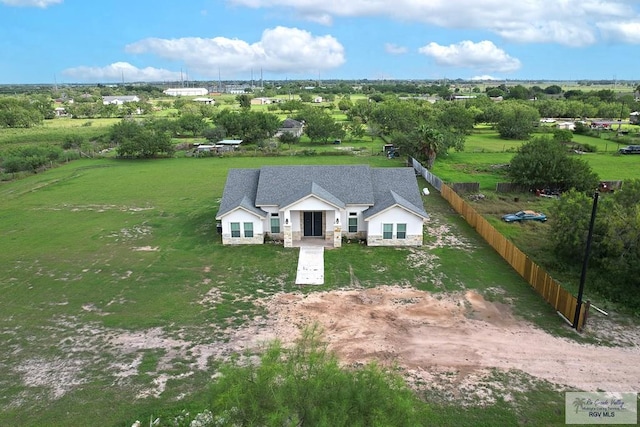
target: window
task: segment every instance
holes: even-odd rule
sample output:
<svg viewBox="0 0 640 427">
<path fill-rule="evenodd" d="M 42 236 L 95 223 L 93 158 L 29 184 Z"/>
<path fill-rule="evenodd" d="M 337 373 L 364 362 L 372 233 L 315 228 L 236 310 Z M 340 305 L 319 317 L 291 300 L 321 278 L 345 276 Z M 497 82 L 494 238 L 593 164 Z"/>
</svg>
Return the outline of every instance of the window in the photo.
<svg viewBox="0 0 640 427">
<path fill-rule="evenodd" d="M 358 224 L 357 213 L 349 213 L 348 224 L 348 232 L 351 233 L 356 233 L 358 230 Z"/>
<path fill-rule="evenodd" d="M 231 231 L 231 237 L 235 237 L 237 238 L 241 237 L 240 230 L 240 223 L 235 222 L 231 222 L 233 223 L 230 223 Z"/>
<path fill-rule="evenodd" d="M 383 239 L 392 239 L 393 231 L 393 224 L 383 224 Z"/>
<path fill-rule="evenodd" d="M 271 234 L 272 233 L 280 233 L 280 218 L 278 217 L 272 217 L 270 221 Z"/>
<path fill-rule="evenodd" d="M 253 237 L 253 223 L 249 222 L 250 223 L 244 223 L 244 237 L 249 238 Z"/>
<path fill-rule="evenodd" d="M 399 239 L 405 239 L 406 237 L 406 224 L 397 224 L 397 229 L 396 238 Z"/>
</svg>

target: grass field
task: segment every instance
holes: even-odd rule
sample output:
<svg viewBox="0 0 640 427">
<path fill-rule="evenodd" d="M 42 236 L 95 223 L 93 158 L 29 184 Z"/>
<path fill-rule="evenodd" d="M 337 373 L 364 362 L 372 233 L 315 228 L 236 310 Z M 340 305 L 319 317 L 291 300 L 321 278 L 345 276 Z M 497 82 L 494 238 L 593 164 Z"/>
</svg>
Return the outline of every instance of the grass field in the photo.
<svg viewBox="0 0 640 427">
<path fill-rule="evenodd" d="M 214 351 L 229 339 L 231 329 L 264 313 L 252 301 L 284 290 L 310 292 L 348 287 L 355 275 L 362 287 L 408 282 L 421 289 L 437 292 L 476 289 L 481 293 L 498 287 L 506 291 L 499 297 L 515 301 L 514 310 L 543 328 L 558 334 L 568 334 L 555 313 L 435 194 L 424 201 L 426 210 L 447 220 L 455 231 L 474 244 L 477 250 L 433 249 L 443 263 L 427 273 L 409 267 L 408 250 L 351 245 L 326 253 L 326 285 L 310 289 L 293 286 L 298 252 L 278 246 L 223 247 L 215 231 L 215 214 L 229 168 L 282 164 L 336 164 L 367 163 L 377 167 L 400 166 L 400 160 L 389 160 L 383 157 L 319 156 L 263 158 L 181 158 L 151 161 L 83 160 L 0 186 L 0 239 L 4 244 L 0 257 L 0 314 L 1 324 L 0 425 L 96 425 L 130 425 L 134 420 L 161 414 L 202 409 L 206 403 L 207 384 L 215 370 L 215 358 L 197 370 L 205 349 Z M 534 383 L 527 392 L 516 393 L 514 403 L 501 402 L 487 409 L 438 406 L 433 423 L 441 425 L 510 425 L 524 418 L 533 425 L 562 425 L 563 396 L 544 383 Z M 162 338 L 187 351 L 171 353 L 153 346 L 150 341 Z M 214 285 L 219 291 L 217 304 L 203 303 Z M 123 351 L 124 343 L 142 342 L 139 347 Z M 444 278 L 443 286 L 434 286 L 432 277 Z"/>
<path fill-rule="evenodd" d="M 508 164 L 518 148 L 522 145 L 522 141 L 505 140 L 501 139 L 496 131 L 486 127 L 481 126 L 467 137 L 464 150 L 460 152 L 451 151 L 446 154 L 440 155 L 434 165 L 433 172 L 447 182 L 479 182 L 481 190 L 488 191 L 495 190 L 496 183 L 509 181 L 500 166 Z M 593 153 L 585 153 L 579 157 L 586 161 L 599 176 L 601 180 L 621 180 L 638 178 L 638 168 L 640 164 L 640 156 L 623 156 L 617 155 L 618 148 L 628 145 L 608 138 L 609 133 L 604 133 L 599 137 L 573 135 L 573 142 L 595 146 L 597 151 Z"/>
<path fill-rule="evenodd" d="M 107 133 L 110 126 L 111 126 L 122 119 L 77 119 L 57 118 L 59 119 L 46 120 L 42 126 L 24 129 L 20 128 L 12 129 L 2 129 L 0 132 L 0 150 L 14 145 L 27 144 L 59 144 L 64 141 L 65 137 L 69 135 L 77 135 L 89 140 L 97 138 Z"/>
</svg>

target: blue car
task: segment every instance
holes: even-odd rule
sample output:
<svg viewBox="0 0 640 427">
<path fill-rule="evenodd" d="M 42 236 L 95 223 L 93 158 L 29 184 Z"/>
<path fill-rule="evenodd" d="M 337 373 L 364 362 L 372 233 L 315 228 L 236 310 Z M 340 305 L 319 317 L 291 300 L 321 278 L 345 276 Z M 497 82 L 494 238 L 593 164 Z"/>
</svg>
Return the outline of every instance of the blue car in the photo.
<svg viewBox="0 0 640 427">
<path fill-rule="evenodd" d="M 547 216 L 543 213 L 537 212 L 530 210 L 524 210 L 511 214 L 503 215 L 502 219 L 506 222 L 514 222 L 519 221 L 530 220 L 544 222 L 547 220 Z"/>
</svg>

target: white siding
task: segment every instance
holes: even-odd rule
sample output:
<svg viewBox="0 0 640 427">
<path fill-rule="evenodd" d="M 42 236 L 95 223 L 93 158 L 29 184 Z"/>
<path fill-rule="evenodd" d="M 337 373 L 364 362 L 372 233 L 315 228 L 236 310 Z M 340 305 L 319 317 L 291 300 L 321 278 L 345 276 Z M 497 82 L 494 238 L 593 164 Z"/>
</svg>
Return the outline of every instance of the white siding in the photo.
<svg viewBox="0 0 640 427">
<path fill-rule="evenodd" d="M 423 226 L 423 220 L 422 218 L 399 207 L 393 207 L 371 218 L 367 221 L 368 225 L 367 241 L 369 246 L 410 246 L 422 244 Z M 383 239 L 383 224 L 393 224 L 393 239 Z M 406 239 L 396 239 L 397 228 L 397 224 L 406 224 Z"/>
<path fill-rule="evenodd" d="M 263 220 L 258 216 L 241 209 L 238 209 L 224 216 L 221 221 L 222 231 L 222 236 L 223 244 L 258 244 L 263 243 L 265 229 Z M 231 223 L 240 223 L 241 238 L 231 238 Z M 253 223 L 253 237 L 249 238 L 244 238 L 244 223 Z"/>
</svg>

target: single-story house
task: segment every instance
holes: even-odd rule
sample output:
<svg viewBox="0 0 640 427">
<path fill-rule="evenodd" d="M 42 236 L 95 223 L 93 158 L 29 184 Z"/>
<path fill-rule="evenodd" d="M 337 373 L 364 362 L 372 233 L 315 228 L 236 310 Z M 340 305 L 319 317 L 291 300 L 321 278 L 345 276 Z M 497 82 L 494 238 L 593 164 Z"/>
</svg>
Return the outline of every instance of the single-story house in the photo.
<svg viewBox="0 0 640 427">
<path fill-rule="evenodd" d="M 280 136 L 286 132 L 292 133 L 295 137 L 299 137 L 303 134 L 304 128 L 304 123 L 290 118 L 287 118 L 282 122 L 281 126 L 277 131 L 274 136 L 276 137 Z"/>
<path fill-rule="evenodd" d="M 228 175 L 217 217 L 221 231 L 223 245 L 254 244 L 263 244 L 266 237 L 283 241 L 285 247 L 292 247 L 306 240 L 324 240 L 326 244 L 340 247 L 344 238 L 364 240 L 370 246 L 420 246 L 423 242 L 423 225 L 428 216 L 424 209 L 415 174 L 412 168 L 372 168 L 367 165 L 351 165 L 347 166 L 265 166 L 259 169 L 230 169 Z"/>
<path fill-rule="evenodd" d="M 214 105 L 215 103 L 215 99 L 211 98 L 203 97 L 193 98 L 193 102 L 196 102 L 200 104 L 209 105 Z"/>
<path fill-rule="evenodd" d="M 140 98 L 135 95 L 123 95 L 121 96 L 102 96 L 102 100 L 104 105 L 114 104 L 115 105 L 122 105 L 129 102 L 139 102 Z"/>
<path fill-rule="evenodd" d="M 252 98 L 250 102 L 251 104 L 252 105 L 265 105 L 272 104 L 272 100 L 270 98 L 262 97 L 258 97 L 256 98 Z"/>
</svg>

